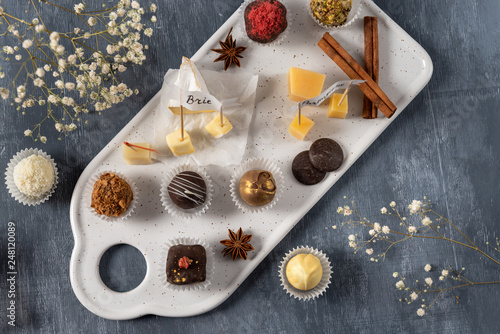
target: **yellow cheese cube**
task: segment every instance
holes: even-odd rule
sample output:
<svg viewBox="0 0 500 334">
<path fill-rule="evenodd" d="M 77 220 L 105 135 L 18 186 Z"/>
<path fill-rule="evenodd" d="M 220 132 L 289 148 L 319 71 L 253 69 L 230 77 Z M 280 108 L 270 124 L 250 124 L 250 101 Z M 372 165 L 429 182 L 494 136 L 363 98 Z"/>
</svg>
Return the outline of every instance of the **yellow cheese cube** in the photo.
<svg viewBox="0 0 500 334">
<path fill-rule="evenodd" d="M 135 147 L 130 147 L 122 143 L 122 149 L 123 157 L 126 163 L 130 165 L 141 165 L 152 164 L 153 162 L 151 158 L 151 151 Z M 130 143 L 132 144 L 146 148 L 151 148 L 151 144 L 144 142 L 142 143 Z"/>
<path fill-rule="evenodd" d="M 221 137 L 232 129 L 232 125 L 227 118 L 223 115 L 223 124 L 221 127 L 220 118 L 220 113 L 210 122 L 209 122 L 205 128 L 214 138 L 219 138 Z"/>
<path fill-rule="evenodd" d="M 313 127 L 315 122 L 308 118 L 303 115 L 301 115 L 301 123 L 299 126 L 298 119 L 298 113 L 290 125 L 289 129 L 289 133 L 295 137 L 300 140 L 304 140 L 305 137 Z"/>
<path fill-rule="evenodd" d="M 184 130 L 184 138 L 185 139 L 181 140 L 181 129 L 173 132 L 166 136 L 166 141 L 168 146 L 172 152 L 175 156 L 179 156 L 195 152 L 195 148 L 192 144 L 189 134 Z"/>
<path fill-rule="evenodd" d="M 289 99 L 293 101 L 298 102 L 312 98 L 317 96 L 322 93 L 322 89 L 326 76 L 322 74 L 311 71 L 293 67 L 291 67 L 288 72 L 287 79 L 288 77 L 288 85 Z"/>
<path fill-rule="evenodd" d="M 328 117 L 340 118 L 345 119 L 346 116 L 348 112 L 348 98 L 346 94 L 346 96 L 342 102 L 340 106 L 339 107 L 339 103 L 343 94 L 339 94 L 335 93 L 331 96 L 329 103 L 328 110 Z"/>
</svg>

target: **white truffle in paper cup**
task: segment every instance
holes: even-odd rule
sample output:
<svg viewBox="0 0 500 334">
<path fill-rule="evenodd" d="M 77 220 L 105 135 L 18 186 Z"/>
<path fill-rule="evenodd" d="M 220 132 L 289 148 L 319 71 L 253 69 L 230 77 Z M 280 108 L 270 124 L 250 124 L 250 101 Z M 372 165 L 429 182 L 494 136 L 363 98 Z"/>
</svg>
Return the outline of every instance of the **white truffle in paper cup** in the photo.
<svg viewBox="0 0 500 334">
<path fill-rule="evenodd" d="M 358 18 L 362 4 L 362 0 L 307 0 L 307 9 L 309 14 L 316 23 L 323 28 L 329 30 L 334 30 L 344 28 L 349 26 Z M 350 10 L 348 8 L 350 4 Z"/>
<path fill-rule="evenodd" d="M 158 278 L 166 289 L 177 291 L 187 291 L 207 289 L 210 285 L 215 273 L 215 254 L 212 248 L 208 243 L 197 238 L 185 237 L 187 238 L 177 238 L 167 241 L 163 246 L 158 263 Z"/>
<path fill-rule="evenodd" d="M 331 282 L 332 267 L 328 259 L 323 252 L 308 246 L 301 246 L 287 253 L 281 262 L 279 269 L 279 275 L 281 280 L 281 284 L 286 292 L 295 298 L 306 301 L 312 300 L 322 295 L 326 290 Z"/>
<path fill-rule="evenodd" d="M 54 192 L 57 187 L 58 181 L 58 171 L 55 163 L 51 156 L 38 149 L 29 148 L 19 152 L 9 161 L 5 176 L 5 180 L 9 193 L 20 203 L 24 205 L 32 206 L 40 204 L 48 200 Z"/>
<path fill-rule="evenodd" d="M 213 195 L 213 190 L 212 181 L 203 168 L 195 165 L 186 164 L 178 166 L 167 172 L 161 187 L 161 200 L 164 207 L 172 216 L 179 217 L 187 219 L 200 216 L 207 211 L 212 201 Z"/>
<path fill-rule="evenodd" d="M 277 204 L 283 192 L 284 184 L 284 179 L 283 174 L 277 165 L 273 162 L 264 158 L 253 158 L 248 160 L 236 169 L 232 176 L 230 187 L 230 191 L 232 199 L 236 206 L 244 212 L 259 212 L 270 209 Z"/>
<path fill-rule="evenodd" d="M 109 171 L 97 171 L 89 180 L 86 185 L 84 193 L 84 197 L 85 205 L 93 215 L 106 221 L 125 220 L 132 215 L 138 202 L 138 192 L 134 182 L 130 179 L 115 170 Z M 101 201 L 99 195 L 103 192 L 108 192 L 108 199 Z M 97 187 L 94 193 L 94 187 Z"/>
</svg>

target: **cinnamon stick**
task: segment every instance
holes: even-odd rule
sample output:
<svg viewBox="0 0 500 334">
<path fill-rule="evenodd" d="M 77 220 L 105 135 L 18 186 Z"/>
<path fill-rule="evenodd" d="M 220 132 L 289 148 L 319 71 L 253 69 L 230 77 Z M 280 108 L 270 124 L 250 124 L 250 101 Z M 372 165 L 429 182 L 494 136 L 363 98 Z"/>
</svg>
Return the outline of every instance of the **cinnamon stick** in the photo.
<svg viewBox="0 0 500 334">
<path fill-rule="evenodd" d="M 379 70 L 378 26 L 378 18 L 366 16 L 364 19 L 364 35 L 365 57 L 365 68 L 367 73 L 371 76 L 374 81 L 378 84 Z M 378 109 L 374 105 L 366 96 L 364 96 L 362 117 L 366 119 L 372 119 L 377 118 L 377 113 Z"/>
<path fill-rule="evenodd" d="M 354 59 L 329 33 L 325 33 L 322 38 L 318 43 L 318 45 L 351 79 L 365 80 L 366 82 L 359 85 L 359 86 L 362 91 L 379 110 L 388 118 L 392 117 L 397 108 L 378 85 L 359 64 Z"/>
</svg>

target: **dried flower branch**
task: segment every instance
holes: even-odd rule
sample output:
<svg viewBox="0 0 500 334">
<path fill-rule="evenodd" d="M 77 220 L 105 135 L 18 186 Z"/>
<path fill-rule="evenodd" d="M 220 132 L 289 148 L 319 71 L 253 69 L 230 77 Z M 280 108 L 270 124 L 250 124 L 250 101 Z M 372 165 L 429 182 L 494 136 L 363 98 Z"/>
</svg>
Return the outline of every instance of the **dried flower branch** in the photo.
<svg viewBox="0 0 500 334">
<path fill-rule="evenodd" d="M 138 1 L 120 0 L 116 6 L 88 12 L 85 3 L 76 4 L 72 10 L 46 0 L 39 0 L 37 5 L 34 0 L 28 0 L 29 4 L 27 12 L 34 11 L 36 18 L 29 22 L 10 14 L 5 7 L 0 6 L 0 35 L 5 41 L 0 51 L 0 57 L 18 67 L 17 73 L 6 87 L 0 86 L 0 96 L 3 100 L 12 99 L 12 105 L 23 114 L 35 105 L 46 106 L 46 113 L 38 124 L 24 131 L 25 135 L 46 142 L 47 138 L 41 134 L 41 125 L 48 120 L 52 120 L 58 132 L 66 134 L 78 128 L 75 123 L 80 121 L 80 113 L 89 113 L 89 108 L 98 112 L 111 108 L 111 106 L 122 102 L 134 93 L 138 94 L 138 90 L 133 90 L 120 80 L 118 73 L 125 72 L 131 65 L 141 65 L 146 58 L 143 51 L 149 47 L 140 43 L 142 35 L 152 36 L 153 28 L 146 28 L 141 21 L 146 11 L 140 5 Z M 48 28 L 39 13 L 39 6 L 50 5 L 68 15 L 74 15 L 84 28 L 75 28 L 69 32 L 57 32 Z M 157 8 L 154 4 L 149 7 L 150 12 L 155 12 Z M 6 76 L 0 67 L 0 79 Z M 156 17 L 152 16 L 152 21 L 156 22 Z"/>
<path fill-rule="evenodd" d="M 373 222 L 360 215 L 354 201 L 351 202 L 352 209 L 347 205 L 338 208 L 337 213 L 347 217 L 354 216 L 355 218 L 342 223 L 341 226 L 347 226 L 351 228 L 360 227 L 367 230 L 368 236 L 365 240 L 356 234 L 348 235 L 349 246 L 354 249 L 354 253 L 364 250 L 370 256 L 370 260 L 374 262 L 384 259 L 390 249 L 400 243 L 417 238 L 424 239 L 444 240 L 473 250 L 482 255 L 495 264 L 500 266 L 500 261 L 480 248 L 453 223 L 432 209 L 429 201 L 424 197 L 424 201 L 414 200 L 408 206 L 410 214 L 415 222 L 412 224 L 407 217 L 403 216 L 397 208 L 395 202 L 391 202 L 388 210 L 385 206 L 381 210 L 381 214 L 396 217 L 399 222 L 398 227 L 391 227 Z M 420 289 L 412 286 L 398 272 L 394 273 L 393 277 L 398 279 L 395 287 L 399 290 L 409 291 L 410 295 L 401 301 L 411 303 L 419 299 L 422 303 L 417 311 L 418 316 L 424 316 L 443 292 L 469 286 L 492 284 L 499 284 L 500 281 L 474 282 L 463 275 L 464 268 L 459 271 L 450 267 L 443 270 L 435 284 L 431 277 L 426 277 L 424 287 Z M 460 239 L 456 239 L 445 236 L 445 232 L 440 229 L 443 227 L 447 227 L 459 232 Z M 383 245 L 382 250 L 378 255 L 372 256 L 375 251 L 371 246 L 377 242 Z M 425 305 L 425 300 L 420 297 L 424 294 L 436 294 L 431 303 Z M 440 284 L 448 279 L 460 283 L 454 285 L 441 287 Z M 495 251 L 500 252 L 500 242 L 497 237 Z M 425 272 L 430 272 L 432 268 L 428 263 L 424 268 Z M 332 229 L 337 229 L 336 224 Z"/>
</svg>

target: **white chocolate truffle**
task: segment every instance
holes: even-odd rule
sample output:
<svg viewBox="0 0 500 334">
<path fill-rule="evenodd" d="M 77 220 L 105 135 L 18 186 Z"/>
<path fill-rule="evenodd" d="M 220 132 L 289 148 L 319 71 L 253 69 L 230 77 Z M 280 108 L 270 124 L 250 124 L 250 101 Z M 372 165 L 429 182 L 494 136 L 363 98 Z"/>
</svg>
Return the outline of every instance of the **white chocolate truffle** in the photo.
<svg viewBox="0 0 500 334">
<path fill-rule="evenodd" d="M 43 157 L 34 154 L 24 159 L 15 166 L 13 175 L 14 177 L 14 182 L 21 193 L 33 198 L 38 198 L 50 191 L 54 183 L 55 177 L 53 168 L 50 161 Z"/>
<path fill-rule="evenodd" d="M 297 289 L 302 290 L 310 290 L 317 286 L 321 280 L 323 273 L 321 262 L 317 257 L 311 254 L 298 254 L 288 261 L 286 268 L 286 277 L 290 284 Z"/>
</svg>

